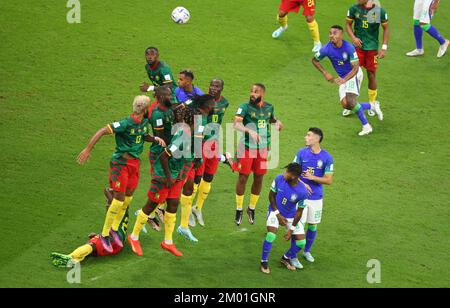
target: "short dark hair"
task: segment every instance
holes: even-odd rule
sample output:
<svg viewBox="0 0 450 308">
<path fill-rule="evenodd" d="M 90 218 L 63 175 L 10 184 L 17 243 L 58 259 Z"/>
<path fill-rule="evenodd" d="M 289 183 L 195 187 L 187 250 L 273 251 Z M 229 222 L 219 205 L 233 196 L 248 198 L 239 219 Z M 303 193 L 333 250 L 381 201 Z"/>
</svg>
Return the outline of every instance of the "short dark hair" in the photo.
<svg viewBox="0 0 450 308">
<path fill-rule="evenodd" d="M 320 141 L 318 142 L 322 142 L 323 138 L 323 132 L 320 128 L 314 127 L 310 127 L 308 131 L 313 133 L 319 136 L 320 136 Z"/>
<path fill-rule="evenodd" d="M 264 84 L 260 83 L 256 83 L 252 86 L 256 86 L 260 88 L 265 92 L 266 90 L 266 88 Z"/>
<path fill-rule="evenodd" d="M 154 47 L 149 47 L 145 50 L 145 54 L 146 54 L 150 51 L 155 51 L 158 55 L 159 53 L 159 52 L 158 48 Z"/>
<path fill-rule="evenodd" d="M 300 164 L 296 163 L 291 163 L 285 167 L 286 171 L 293 174 L 294 175 L 298 177 L 300 177 L 302 173 L 302 166 Z"/>
<path fill-rule="evenodd" d="M 163 85 L 163 86 L 156 87 L 155 90 L 155 96 L 158 97 L 162 96 L 164 93 L 164 91 L 171 90 L 167 85 Z"/>
<path fill-rule="evenodd" d="M 180 74 L 182 74 L 187 77 L 191 79 L 192 80 L 194 80 L 194 75 L 193 71 L 187 69 L 180 71 L 179 75 Z"/>
<path fill-rule="evenodd" d="M 202 108 L 210 104 L 214 103 L 214 97 L 208 94 L 204 94 L 204 95 L 195 96 L 192 100 L 193 100 L 193 104 L 194 108 Z"/>
<path fill-rule="evenodd" d="M 215 79 L 212 79 L 210 83 L 215 82 L 219 82 L 222 88 L 224 87 L 224 81 L 222 79 L 218 78 L 213 78 Z"/>
<path fill-rule="evenodd" d="M 330 28 L 335 29 L 337 29 L 341 31 L 343 31 L 343 28 L 339 25 L 334 25 Z"/>
</svg>

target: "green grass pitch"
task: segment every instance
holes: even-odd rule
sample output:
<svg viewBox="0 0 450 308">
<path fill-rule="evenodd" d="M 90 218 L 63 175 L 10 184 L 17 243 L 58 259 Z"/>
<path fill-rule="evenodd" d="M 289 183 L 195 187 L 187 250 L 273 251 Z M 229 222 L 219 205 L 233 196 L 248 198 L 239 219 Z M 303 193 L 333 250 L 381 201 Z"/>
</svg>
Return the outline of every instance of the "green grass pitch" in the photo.
<svg viewBox="0 0 450 308">
<path fill-rule="evenodd" d="M 127 246 L 121 255 L 109 258 L 90 258 L 82 266 L 80 287 L 440 287 L 449 286 L 450 209 L 449 204 L 450 111 L 449 90 L 450 55 L 436 59 L 437 43 L 428 36 L 424 37 L 426 55 L 421 58 L 408 58 L 403 55 L 414 47 L 412 28 L 412 1 L 382 1 L 390 17 L 391 37 L 387 58 L 379 62 L 379 97 L 385 112 L 384 123 L 371 118 L 375 133 L 365 138 L 356 137 L 360 127 L 356 117 L 341 118 L 336 86 L 327 83 L 311 64 L 311 40 L 302 16 L 290 15 L 290 28 L 280 40 L 271 39 L 279 0 L 182 1 L 192 14 L 189 24 L 180 26 L 170 20 L 170 12 L 180 1 L 133 1 L 132 5 L 119 1 L 81 1 L 81 24 L 67 24 L 65 1 L 50 0 L 43 2 L 24 0 L 4 2 L 0 6 L 0 107 L 2 112 L 0 146 L 2 152 L 0 185 L 1 189 L 0 287 L 75 287 L 66 282 L 67 271 L 53 268 L 48 255 L 54 251 L 68 253 L 86 241 L 88 233 L 101 230 L 104 214 L 102 188 L 107 185 L 109 159 L 114 146 L 112 138 L 102 140 L 95 149 L 90 163 L 82 167 L 75 163 L 76 156 L 96 130 L 105 124 L 129 114 L 133 96 L 139 94 L 138 85 L 146 79 L 144 68 L 144 49 L 150 45 L 158 46 L 163 60 L 169 63 L 175 74 L 182 68 L 192 68 L 196 74 L 196 85 L 205 90 L 211 77 L 220 76 L 226 83 L 224 94 L 232 103 L 225 120 L 231 122 L 237 106 L 248 98 L 252 82 L 264 82 L 267 87 L 267 100 L 275 105 L 277 115 L 287 126 L 281 135 L 280 162 L 289 163 L 302 144 L 307 127 L 320 126 L 326 134 L 323 146 L 334 156 L 336 173 L 333 186 L 326 188 L 324 216 L 313 251 L 317 261 L 300 272 L 290 272 L 278 266 L 278 258 L 287 246 L 280 233 L 271 255 L 272 274 L 267 276 L 259 273 L 259 260 L 265 229 L 268 189 L 273 178 L 281 170 L 271 170 L 266 178 L 257 213 L 257 223 L 251 227 L 245 220 L 240 229 L 234 225 L 234 187 L 236 175 L 221 167 L 204 210 L 207 227 L 192 230 L 201 241 L 195 246 L 174 234 L 175 242 L 186 257 L 177 259 L 158 247 L 164 233 L 151 232 L 141 237 L 145 256 L 138 259 Z M 320 0 L 317 15 L 323 41 L 327 40 L 328 26 L 344 23 L 347 8 L 356 1 Z M 143 154 L 142 180 L 132 205 L 133 212 L 144 204 L 149 181 L 147 159 Z M 433 23 L 446 35 L 450 37 L 450 4 L 443 0 Z M 367 262 L 370 258 L 381 261 L 381 284 L 371 285 L 366 282 Z M 365 78 L 360 101 L 367 101 L 367 82 Z"/>
</svg>

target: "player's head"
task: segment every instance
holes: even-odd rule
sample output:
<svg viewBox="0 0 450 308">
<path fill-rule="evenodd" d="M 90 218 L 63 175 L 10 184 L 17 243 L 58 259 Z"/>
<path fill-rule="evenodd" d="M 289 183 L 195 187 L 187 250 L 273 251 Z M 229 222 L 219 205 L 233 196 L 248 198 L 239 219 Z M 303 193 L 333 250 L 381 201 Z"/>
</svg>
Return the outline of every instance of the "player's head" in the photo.
<svg viewBox="0 0 450 308">
<path fill-rule="evenodd" d="M 159 52 L 157 48 L 155 47 L 148 47 L 145 51 L 145 55 L 147 63 L 150 65 L 154 65 L 159 59 Z"/>
<path fill-rule="evenodd" d="M 313 146 L 318 145 L 322 142 L 323 138 L 323 133 L 321 129 L 316 127 L 312 127 L 311 129 L 310 127 L 305 137 L 305 145 L 309 147 Z"/>
<path fill-rule="evenodd" d="M 298 182 L 300 175 L 301 177 L 302 172 L 302 168 L 300 164 L 296 163 L 290 163 L 289 165 L 285 167 L 286 169 L 284 175 L 284 179 L 288 182 Z"/>
<path fill-rule="evenodd" d="M 260 83 L 257 83 L 252 86 L 250 98 L 250 103 L 255 105 L 260 103 L 261 102 L 265 101 L 264 100 L 265 91 L 266 89 L 264 85 Z"/>
<path fill-rule="evenodd" d="M 140 95 L 135 97 L 133 103 L 133 113 L 137 115 L 141 115 L 145 113 L 147 110 L 148 106 L 150 102 L 150 98 L 149 97 L 144 95 Z"/>
<path fill-rule="evenodd" d="M 157 87 L 155 90 L 155 97 L 158 102 L 159 103 L 167 107 L 171 107 L 171 89 L 167 86 L 160 86 L 162 87 Z"/>
<path fill-rule="evenodd" d="M 180 88 L 185 89 L 191 86 L 194 79 L 194 73 L 190 70 L 186 70 L 188 69 L 184 70 L 183 70 L 179 73 L 178 84 Z"/>
<path fill-rule="evenodd" d="M 343 39 L 343 29 L 342 27 L 338 25 L 335 25 L 330 28 L 329 35 L 330 42 L 335 45 L 340 43 Z"/>
<path fill-rule="evenodd" d="M 220 97 L 224 87 L 224 81 L 220 79 L 214 78 L 216 79 L 211 80 L 209 90 L 209 95 L 210 95 L 217 99 L 218 98 Z"/>
<path fill-rule="evenodd" d="M 211 113 L 210 112 L 214 107 L 214 97 L 208 94 L 204 94 L 204 95 L 197 96 L 193 98 L 193 104 L 192 104 L 195 109 L 199 111 L 195 112 L 198 114 L 202 113 L 207 114 Z"/>
<path fill-rule="evenodd" d="M 373 1 L 365 0 L 358 0 L 358 2 L 357 0 L 358 4 L 363 5 L 367 5 L 372 3 L 373 5 Z M 371 3 L 368 3 L 369 2 Z"/>
</svg>

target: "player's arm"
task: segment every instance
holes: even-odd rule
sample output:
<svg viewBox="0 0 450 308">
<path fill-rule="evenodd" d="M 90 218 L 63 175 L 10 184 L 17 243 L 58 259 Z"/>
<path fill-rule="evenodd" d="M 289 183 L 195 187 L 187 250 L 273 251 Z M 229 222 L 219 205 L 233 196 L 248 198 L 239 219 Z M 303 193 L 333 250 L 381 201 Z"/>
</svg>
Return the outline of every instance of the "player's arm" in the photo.
<svg viewBox="0 0 450 308">
<path fill-rule="evenodd" d="M 381 21 L 381 26 L 383 29 L 383 42 L 381 51 L 379 53 L 379 59 L 383 59 L 384 58 L 387 51 L 389 39 L 390 30 L 386 12 L 383 10 L 382 14 L 384 15 L 383 19 Z"/>
<path fill-rule="evenodd" d="M 361 48 L 362 46 L 362 41 L 354 34 L 353 27 L 354 19 L 351 18 L 347 16 L 346 21 L 346 30 L 353 43 L 356 47 Z"/>
<path fill-rule="evenodd" d="M 80 153 L 77 158 L 77 162 L 82 165 L 86 163 L 90 157 L 90 153 L 94 147 L 101 138 L 106 135 L 112 135 L 114 132 L 111 126 L 109 125 L 107 126 L 102 128 L 96 132 L 89 142 L 85 149 L 83 149 Z"/>
<path fill-rule="evenodd" d="M 288 241 L 291 239 L 292 235 L 292 234 L 295 230 L 296 227 L 300 221 L 303 214 L 303 211 L 305 207 L 304 200 L 303 200 L 299 202 L 297 206 L 297 210 L 291 227 L 286 233 L 284 237 Z"/>
<path fill-rule="evenodd" d="M 168 161 L 169 157 L 173 156 L 167 148 L 165 150 L 160 156 L 161 165 L 165 174 L 166 182 L 166 187 L 169 188 L 173 186 L 173 179 L 172 179 Z"/>
<path fill-rule="evenodd" d="M 348 80 L 352 79 L 358 73 L 359 67 L 360 67 L 358 58 L 356 56 L 356 58 L 352 60 L 351 64 L 352 66 L 352 70 L 344 77 L 343 78 L 339 77 L 335 79 L 335 83 L 339 85 L 345 84 Z"/>
<path fill-rule="evenodd" d="M 235 117 L 234 123 L 233 124 L 233 128 L 239 131 L 250 135 L 250 136 L 255 142 L 259 143 L 261 140 L 261 138 L 259 134 L 255 131 L 248 128 L 244 126 L 243 121 L 244 117 L 238 113 Z"/>
<path fill-rule="evenodd" d="M 305 172 L 303 175 L 304 178 L 315 182 L 321 184 L 327 185 L 331 185 L 333 181 L 333 174 L 331 173 L 326 173 L 323 177 L 319 177 L 315 176 L 308 172 Z"/>
<path fill-rule="evenodd" d="M 160 146 L 165 147 L 167 146 L 165 140 L 164 142 L 163 138 L 157 136 L 153 136 L 149 134 L 146 134 L 144 137 L 144 141 L 147 142 L 153 143 L 157 142 Z"/>
<path fill-rule="evenodd" d="M 274 110 L 272 108 L 271 116 L 269 120 L 269 123 L 275 126 L 278 131 L 281 131 L 284 127 L 283 123 L 278 119 L 276 118 L 274 114 Z"/>
<path fill-rule="evenodd" d="M 321 65 L 320 60 L 317 55 L 312 59 L 312 63 L 317 70 L 321 72 L 327 81 L 332 82 L 334 81 L 334 78 L 332 74 L 330 73 Z"/>
<path fill-rule="evenodd" d="M 281 215 L 279 211 L 276 203 L 277 187 L 277 179 L 275 179 L 272 184 L 271 191 L 270 189 L 269 196 L 269 200 L 271 208 L 274 210 L 275 214 L 277 217 L 280 224 L 280 225 L 285 226 L 287 222 L 286 218 Z"/>
</svg>

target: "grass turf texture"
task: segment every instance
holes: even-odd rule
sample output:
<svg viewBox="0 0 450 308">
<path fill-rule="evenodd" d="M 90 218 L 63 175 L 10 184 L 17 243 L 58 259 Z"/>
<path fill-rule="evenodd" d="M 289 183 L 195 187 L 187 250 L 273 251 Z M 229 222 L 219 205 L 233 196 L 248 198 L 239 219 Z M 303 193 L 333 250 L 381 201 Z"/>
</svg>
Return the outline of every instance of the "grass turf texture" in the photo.
<svg viewBox="0 0 450 308">
<path fill-rule="evenodd" d="M 437 44 L 426 34 L 424 38 L 426 54 L 423 58 L 408 58 L 403 55 L 414 47 L 412 28 L 412 1 L 404 4 L 385 1 L 391 24 L 391 40 L 386 59 L 379 61 L 379 97 L 386 115 L 383 124 L 371 117 L 375 132 L 366 138 L 356 137 L 361 125 L 355 117 L 341 118 L 336 86 L 328 84 L 311 64 L 311 41 L 303 16 L 290 15 L 290 28 L 279 41 L 271 39 L 278 1 L 184 1 L 192 16 L 189 24 L 180 26 L 170 21 L 170 13 L 179 1 L 134 1 L 133 5 L 124 5 L 122 1 L 82 1 L 81 24 L 67 24 L 65 0 L 40 3 L 29 1 L 3 2 L 0 11 L 0 76 L 0 86 L 2 170 L 0 203 L 2 216 L 0 287 L 68 287 L 66 271 L 53 268 L 48 255 L 54 251 L 68 253 L 87 240 L 88 233 L 101 230 L 104 214 L 102 187 L 107 185 L 109 160 L 114 144 L 113 138 L 105 138 L 95 149 L 88 165 L 81 167 L 75 163 L 76 156 L 94 132 L 105 124 L 129 114 L 132 97 L 139 93 L 137 85 L 146 80 L 143 51 L 149 45 L 158 46 L 163 60 L 169 63 L 175 74 L 182 68 L 192 68 L 196 74 L 195 84 L 205 90 L 211 77 L 220 76 L 226 83 L 224 95 L 232 102 L 225 119 L 230 122 L 238 105 L 247 100 L 252 82 L 264 82 L 267 87 L 267 100 L 274 103 L 277 115 L 286 125 L 281 137 L 281 163 L 289 163 L 303 143 L 303 136 L 309 126 L 320 126 L 325 132 L 324 147 L 334 156 L 336 170 L 334 186 L 326 188 L 324 216 L 313 251 L 317 261 L 300 272 L 290 272 L 278 266 L 278 259 L 288 246 L 280 231 L 271 254 L 272 275 L 266 276 L 259 272 L 261 246 L 264 238 L 267 197 L 271 181 L 281 170 L 272 170 L 266 178 L 254 227 L 245 222 L 239 229 L 234 224 L 234 185 L 237 177 L 221 166 L 204 211 L 207 228 L 196 227 L 192 230 L 201 242 L 194 246 L 174 233 L 175 241 L 185 256 L 178 260 L 158 247 L 164 233 L 142 234 L 144 258 L 135 257 L 128 246 L 121 255 L 109 258 L 93 258 L 82 264 L 82 287 L 374 287 L 366 282 L 368 259 L 380 259 L 382 268 L 382 287 L 449 287 L 448 248 L 450 244 L 448 194 L 450 105 L 448 99 L 450 56 L 436 60 Z M 323 42 L 327 41 L 328 26 L 344 23 L 347 9 L 355 1 L 319 1 L 317 15 Z M 149 181 L 147 160 L 143 154 L 142 180 L 132 204 L 133 212 L 144 204 Z M 448 37 L 450 3 L 443 1 L 433 22 Z M 360 101 L 367 101 L 367 82 L 365 78 Z"/>
</svg>

